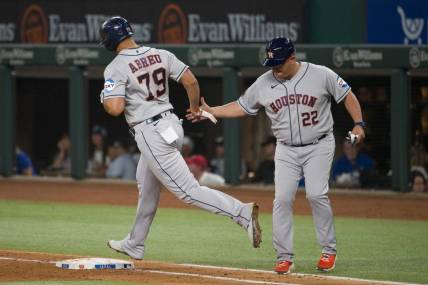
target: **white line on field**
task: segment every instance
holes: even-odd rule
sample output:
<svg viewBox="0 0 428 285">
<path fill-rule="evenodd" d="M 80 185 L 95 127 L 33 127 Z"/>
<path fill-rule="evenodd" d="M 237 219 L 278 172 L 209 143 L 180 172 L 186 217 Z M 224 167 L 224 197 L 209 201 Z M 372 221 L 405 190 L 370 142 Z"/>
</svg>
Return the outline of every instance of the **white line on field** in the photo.
<svg viewBox="0 0 428 285">
<path fill-rule="evenodd" d="M 149 272 L 152 273 L 170 275 L 178 275 L 211 279 L 225 280 L 245 283 L 256 284 L 272 284 L 295 285 L 299 285 L 294 283 L 284 283 L 261 281 L 247 279 L 243 279 L 227 277 L 223 277 L 211 275 L 207 275 L 190 273 L 172 272 L 168 271 L 150 270 L 145 270 L 137 269 L 137 271 Z M 371 283 L 375 282 L 376 283 L 388 285 L 421 285 L 414 283 L 408 283 L 388 281 L 374 280 L 356 278 L 335 276 L 330 276 L 311 274 L 295 273 L 291 273 L 290 276 L 315 277 L 324 279 L 352 281 Z M 217 269 L 233 271 L 252 272 L 278 275 L 275 272 L 266 270 L 237 268 L 194 264 L 173 264 L 185 267 L 190 267 L 212 269 Z M 44 263 L 55 264 L 55 261 L 47 261 L 31 259 L 27 259 L 8 257 L 0 257 L 0 260 L 6 260 L 26 262 Z"/>
<path fill-rule="evenodd" d="M 216 276 L 210 275 L 200 274 L 190 273 L 174 272 L 155 270 L 142 270 L 140 271 L 151 273 L 161 274 L 166 275 L 185 276 L 192 277 L 196 277 L 208 279 L 212 279 L 219 280 L 236 282 L 252 284 L 262 284 L 283 285 L 298 285 L 300 284 L 292 283 L 277 282 L 265 281 L 260 281 L 256 280 L 246 279 L 227 277 Z"/>
<path fill-rule="evenodd" d="M 326 279 L 338 280 L 353 281 L 372 283 L 374 282 L 376 283 L 388 285 L 419 285 L 421 284 L 412 283 L 396 282 L 390 281 L 374 280 L 355 278 L 349 277 L 331 276 L 311 274 L 297 273 L 292 273 L 289 275 L 293 276 L 312 277 L 316 277 Z M 183 263 L 185 264 L 178 264 L 186 267 L 190 266 L 198 268 L 217 269 L 227 270 L 234 271 L 240 271 L 253 272 L 278 275 L 273 271 L 254 269 L 248 269 L 229 267 L 213 266 L 207 265 L 189 264 Z"/>
<path fill-rule="evenodd" d="M 49 263 L 54 264 L 57 262 L 51 261 L 45 261 L 41 260 L 27 259 L 16 258 L 8 257 L 0 257 L 0 260 L 8 260 L 15 261 L 26 262 L 43 263 Z"/>
<path fill-rule="evenodd" d="M 193 273 L 174 272 L 168 271 L 154 270 L 134 269 L 135 271 L 166 275 L 195 277 L 206 279 L 210 279 L 227 281 L 244 283 L 251 284 L 260 284 L 283 285 L 300 285 L 302 284 L 291 283 L 277 282 L 261 281 L 248 279 L 244 279 L 228 277 L 224 277 L 212 275 L 199 274 Z M 57 263 L 54 261 L 47 261 L 31 259 L 27 259 L 7 257 L 0 257 L 0 260 L 7 260 L 23 262 L 28 262 L 53 264 Z"/>
</svg>

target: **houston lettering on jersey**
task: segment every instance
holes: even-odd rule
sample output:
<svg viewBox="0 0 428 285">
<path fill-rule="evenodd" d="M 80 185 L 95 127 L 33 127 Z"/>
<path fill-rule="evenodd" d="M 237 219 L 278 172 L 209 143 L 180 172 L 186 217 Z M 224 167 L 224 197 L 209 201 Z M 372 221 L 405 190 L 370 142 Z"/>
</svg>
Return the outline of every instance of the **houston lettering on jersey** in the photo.
<svg viewBox="0 0 428 285">
<path fill-rule="evenodd" d="M 146 57 L 142 57 L 135 60 L 129 63 L 128 65 L 133 73 L 141 69 L 157 63 L 161 63 L 162 61 L 160 55 L 156 54 L 154 55 L 149 55 Z"/>
<path fill-rule="evenodd" d="M 317 98 L 309 95 L 297 94 L 288 94 L 290 95 L 283 96 L 277 99 L 273 102 L 270 105 L 271 109 L 276 113 L 281 109 L 286 106 L 296 104 L 300 104 L 312 107 L 315 105 Z"/>
</svg>

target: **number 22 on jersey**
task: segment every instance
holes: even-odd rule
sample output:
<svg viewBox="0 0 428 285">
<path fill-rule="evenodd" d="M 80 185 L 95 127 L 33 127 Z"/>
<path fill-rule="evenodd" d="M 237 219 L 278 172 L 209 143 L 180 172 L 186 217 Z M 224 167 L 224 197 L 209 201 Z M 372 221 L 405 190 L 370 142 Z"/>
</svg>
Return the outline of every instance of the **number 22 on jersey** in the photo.
<svg viewBox="0 0 428 285">
<path fill-rule="evenodd" d="M 318 111 L 314 110 L 316 111 L 308 112 L 301 113 L 302 118 L 302 122 L 303 126 L 307 126 L 314 125 L 318 124 L 319 120 L 318 119 Z"/>
</svg>

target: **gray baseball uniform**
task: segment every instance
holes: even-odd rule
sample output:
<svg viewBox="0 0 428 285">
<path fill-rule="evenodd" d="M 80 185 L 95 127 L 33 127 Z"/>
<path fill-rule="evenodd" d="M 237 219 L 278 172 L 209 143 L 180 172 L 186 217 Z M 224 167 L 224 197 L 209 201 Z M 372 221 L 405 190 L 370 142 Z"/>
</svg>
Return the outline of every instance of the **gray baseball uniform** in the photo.
<svg viewBox="0 0 428 285">
<path fill-rule="evenodd" d="M 272 130 L 277 139 L 277 146 L 275 156 L 275 197 L 273 209 L 273 243 L 279 260 L 293 260 L 293 220 L 292 216 L 294 200 L 300 178 L 305 177 L 306 194 L 311 206 L 318 240 L 322 248 L 323 253 L 336 253 L 336 242 L 332 211 L 327 194 L 329 187 L 328 183 L 335 146 L 331 109 L 331 97 L 338 103 L 348 95 L 351 89 L 347 83 L 331 70 L 326 67 L 301 61 L 299 71 L 289 80 L 279 81 L 270 70 L 259 77 L 237 101 L 245 112 L 250 115 L 256 115 L 259 109 L 263 107 L 272 124 Z"/>
<path fill-rule="evenodd" d="M 231 218 L 246 230 L 251 219 L 252 204 L 246 204 L 224 193 L 199 185 L 187 166 L 179 151 L 182 145 L 183 133 L 181 122 L 172 111 L 173 107 L 169 102 L 168 77 L 178 82 L 188 67 L 169 51 L 147 47 L 122 50 L 106 68 L 104 73 L 105 83 L 101 96 L 102 100 L 118 97 L 125 97 L 125 111 L 126 121 L 135 133 L 135 140 L 141 153 L 136 174 L 139 192 L 138 206 L 134 225 L 127 237 L 121 241 L 121 247 L 133 258 L 142 259 L 144 255 L 144 242 L 147 236 L 158 205 L 161 184 L 183 201 L 214 213 L 224 215 Z"/>
</svg>

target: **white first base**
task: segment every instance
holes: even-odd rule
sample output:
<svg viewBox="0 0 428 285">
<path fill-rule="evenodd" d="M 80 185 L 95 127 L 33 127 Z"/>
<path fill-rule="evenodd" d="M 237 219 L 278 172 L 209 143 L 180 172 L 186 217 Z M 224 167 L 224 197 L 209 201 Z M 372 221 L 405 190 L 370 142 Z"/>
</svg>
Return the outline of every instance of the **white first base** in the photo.
<svg viewBox="0 0 428 285">
<path fill-rule="evenodd" d="M 76 269 L 74 270 L 83 269 L 134 269 L 134 263 L 130 261 L 121 260 L 117 259 L 99 258 L 81 258 L 79 259 L 72 259 L 56 262 L 56 267 L 64 269 Z"/>
</svg>

